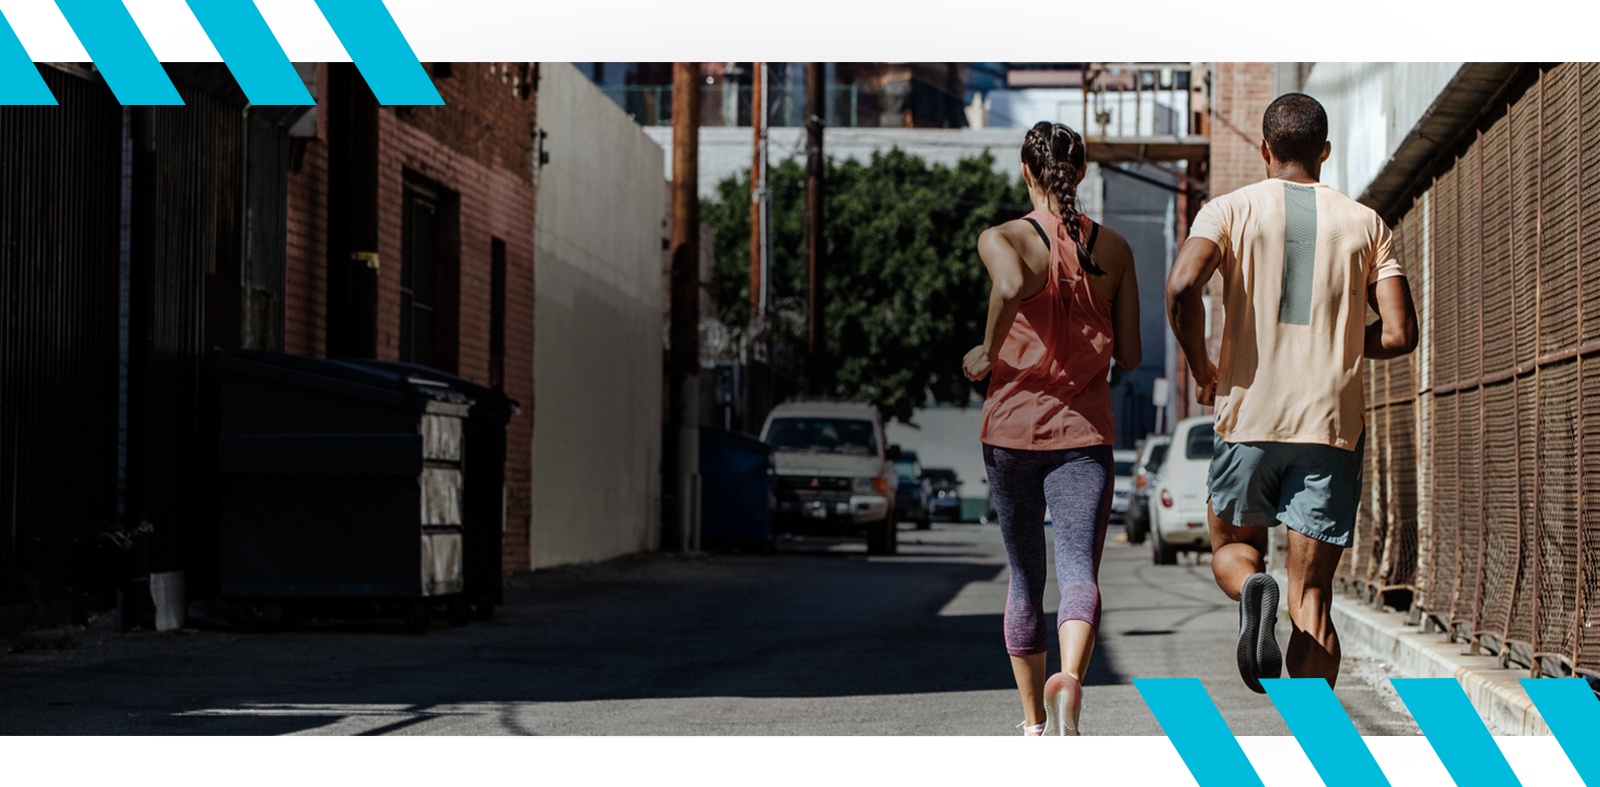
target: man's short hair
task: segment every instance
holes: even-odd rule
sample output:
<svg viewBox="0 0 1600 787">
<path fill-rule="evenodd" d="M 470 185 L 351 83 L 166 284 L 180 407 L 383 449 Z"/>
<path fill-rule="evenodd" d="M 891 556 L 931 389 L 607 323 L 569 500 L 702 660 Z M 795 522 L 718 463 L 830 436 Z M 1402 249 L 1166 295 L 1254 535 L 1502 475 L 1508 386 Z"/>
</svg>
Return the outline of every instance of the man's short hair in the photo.
<svg viewBox="0 0 1600 787">
<path fill-rule="evenodd" d="M 1324 107 L 1313 98 L 1301 93 L 1287 93 L 1275 99 L 1265 111 L 1263 119 L 1263 137 L 1278 160 L 1313 165 L 1317 163 L 1324 145 L 1327 141 L 1328 121 Z"/>
</svg>

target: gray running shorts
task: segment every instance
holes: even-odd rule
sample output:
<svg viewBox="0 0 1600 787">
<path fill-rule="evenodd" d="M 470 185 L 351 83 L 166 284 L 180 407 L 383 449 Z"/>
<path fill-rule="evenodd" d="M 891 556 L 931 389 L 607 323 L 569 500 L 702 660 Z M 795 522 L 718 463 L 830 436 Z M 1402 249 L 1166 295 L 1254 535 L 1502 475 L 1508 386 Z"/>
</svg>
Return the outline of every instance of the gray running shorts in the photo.
<svg viewBox="0 0 1600 787">
<path fill-rule="evenodd" d="M 1361 494 L 1365 437 L 1364 431 L 1353 452 L 1327 445 L 1273 442 L 1229 443 L 1216 436 L 1214 453 L 1209 472 L 1209 493 L 1214 514 L 1236 526 L 1271 526 L 1282 522 L 1291 529 L 1315 539 L 1342 547 L 1350 547 Z"/>
</svg>

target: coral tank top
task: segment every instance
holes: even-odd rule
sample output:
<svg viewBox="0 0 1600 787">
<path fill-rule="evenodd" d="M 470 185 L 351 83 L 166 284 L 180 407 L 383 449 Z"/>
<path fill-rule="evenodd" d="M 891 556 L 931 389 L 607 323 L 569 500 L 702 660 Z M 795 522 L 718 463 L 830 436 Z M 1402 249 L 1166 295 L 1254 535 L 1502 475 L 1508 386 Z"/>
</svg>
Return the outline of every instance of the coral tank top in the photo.
<svg viewBox="0 0 1600 787">
<path fill-rule="evenodd" d="M 1044 230 L 1051 253 L 1047 282 L 1044 288 L 1021 304 L 991 372 L 982 414 L 981 441 L 990 446 L 1025 450 L 1056 450 L 1115 444 L 1114 423 L 1108 376 L 1113 346 L 1111 303 L 1093 289 L 1077 258 L 1076 247 L 1058 216 L 1038 209 L 1026 216 Z M 1082 236 L 1087 236 L 1093 222 L 1082 216 Z"/>
</svg>

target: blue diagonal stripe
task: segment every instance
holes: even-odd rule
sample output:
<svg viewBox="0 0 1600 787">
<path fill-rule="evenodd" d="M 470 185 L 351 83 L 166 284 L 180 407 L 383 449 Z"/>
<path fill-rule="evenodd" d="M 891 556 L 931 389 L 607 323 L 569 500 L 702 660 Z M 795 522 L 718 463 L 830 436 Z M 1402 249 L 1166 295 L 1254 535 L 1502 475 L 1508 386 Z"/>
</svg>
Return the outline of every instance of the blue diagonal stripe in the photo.
<svg viewBox="0 0 1600 787">
<path fill-rule="evenodd" d="M 1581 678 L 1548 679 L 1524 679 L 1520 681 L 1542 717 L 1584 783 L 1590 785 L 1600 785 L 1600 749 L 1594 745 L 1594 733 L 1600 726 L 1600 705 L 1587 681 Z"/>
<path fill-rule="evenodd" d="M 380 0 L 315 0 L 325 18 L 380 104 L 387 105 L 443 105 L 443 101 L 405 38 Z"/>
<path fill-rule="evenodd" d="M 1394 678 L 1391 682 L 1437 755 L 1458 787 L 1504 787 L 1520 784 L 1500 750 L 1457 681 L 1451 678 Z"/>
<path fill-rule="evenodd" d="M 1319 678 L 1265 679 L 1260 681 L 1285 722 L 1327 787 L 1343 787 L 1388 786 L 1388 781 L 1326 680 Z"/>
<path fill-rule="evenodd" d="M 0 105 L 56 105 L 57 101 L 40 75 L 37 67 L 33 62 L 2 12 L 0 12 Z"/>
<path fill-rule="evenodd" d="M 1198 679 L 1192 678 L 1134 679 L 1135 686 L 1200 787 L 1261 786 L 1261 781 L 1230 730 Z"/>
<path fill-rule="evenodd" d="M 191 10 L 251 103 L 258 105 L 310 105 L 314 103 L 302 80 L 286 56 L 252 0 L 186 0 Z"/>
<path fill-rule="evenodd" d="M 125 105 L 183 105 L 182 100 L 136 24 L 120 0 L 54 0 L 64 17 L 120 102 Z"/>
</svg>

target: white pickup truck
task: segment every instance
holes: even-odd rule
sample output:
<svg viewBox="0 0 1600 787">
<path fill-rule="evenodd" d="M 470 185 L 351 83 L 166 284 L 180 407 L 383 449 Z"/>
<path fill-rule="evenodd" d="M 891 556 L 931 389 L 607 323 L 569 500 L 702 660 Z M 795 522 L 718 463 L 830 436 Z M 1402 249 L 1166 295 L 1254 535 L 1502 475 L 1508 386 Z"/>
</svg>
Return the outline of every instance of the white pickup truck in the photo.
<svg viewBox="0 0 1600 787">
<path fill-rule="evenodd" d="M 775 482 L 774 532 L 841 535 L 865 535 L 869 554 L 888 555 L 897 552 L 897 525 L 893 511 L 897 477 L 893 462 L 899 447 L 886 445 L 881 420 L 874 406 L 863 403 L 824 401 L 800 401 L 781 404 L 769 414 L 760 437 L 774 450 Z"/>
</svg>

